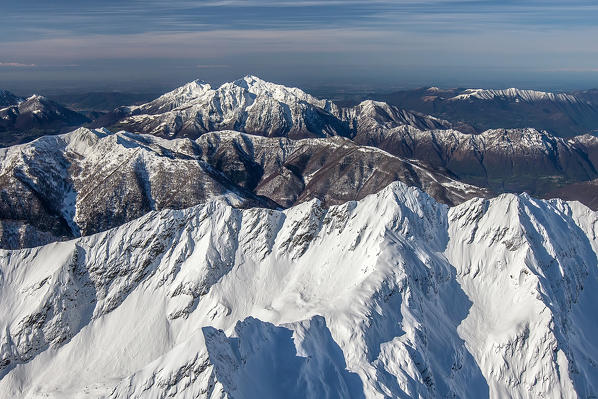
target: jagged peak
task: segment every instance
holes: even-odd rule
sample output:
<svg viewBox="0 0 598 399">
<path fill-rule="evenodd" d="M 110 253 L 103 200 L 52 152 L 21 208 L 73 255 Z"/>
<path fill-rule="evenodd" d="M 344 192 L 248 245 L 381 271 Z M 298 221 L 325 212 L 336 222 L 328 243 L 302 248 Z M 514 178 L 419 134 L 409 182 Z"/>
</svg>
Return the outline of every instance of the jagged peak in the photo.
<svg viewBox="0 0 598 399">
<path fill-rule="evenodd" d="M 25 101 L 36 101 L 40 102 L 49 100 L 44 96 L 39 94 L 33 94 L 25 99 Z"/>
<path fill-rule="evenodd" d="M 368 99 L 363 101 L 358 104 L 358 107 L 362 108 L 373 107 L 390 107 L 390 105 L 389 104 L 385 102 Z"/>
<path fill-rule="evenodd" d="M 166 96 L 171 97 L 179 97 L 183 96 L 188 98 L 192 98 L 200 95 L 211 89 L 211 85 L 205 81 L 197 79 L 187 83 L 163 95 L 162 97 Z"/>
</svg>

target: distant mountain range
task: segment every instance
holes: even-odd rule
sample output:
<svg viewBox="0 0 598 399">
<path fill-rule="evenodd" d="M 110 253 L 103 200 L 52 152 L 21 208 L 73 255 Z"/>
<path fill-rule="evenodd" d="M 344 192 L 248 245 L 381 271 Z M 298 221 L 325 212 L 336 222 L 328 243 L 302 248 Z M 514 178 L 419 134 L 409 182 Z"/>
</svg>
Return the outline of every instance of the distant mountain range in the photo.
<svg viewBox="0 0 598 399">
<path fill-rule="evenodd" d="M 118 121 L 111 125 L 111 129 L 147 133 L 163 137 L 185 137 L 196 138 L 209 131 L 232 129 L 256 135 L 299 138 L 341 136 L 360 144 L 379 148 L 401 158 L 417 160 L 435 170 L 440 168 L 457 180 L 496 192 L 527 192 L 542 197 L 560 196 L 570 199 L 578 199 L 591 206 L 598 206 L 594 193 L 594 180 L 598 179 L 598 150 L 595 137 L 588 135 L 565 139 L 534 128 L 493 129 L 477 133 L 462 133 L 473 129 L 460 122 L 451 122 L 377 101 L 367 100 L 352 107 L 340 107 L 330 101 L 317 99 L 297 88 L 290 88 L 264 81 L 254 76 L 248 76 L 242 79 L 213 88 L 205 82 L 194 81 L 162 96 L 151 102 L 137 106 L 120 108 L 114 115 Z M 464 104 L 468 107 L 482 111 L 491 103 L 519 104 L 532 107 L 576 107 L 578 113 L 586 112 L 590 114 L 596 110 L 588 101 L 569 94 L 558 94 L 527 90 L 469 90 L 449 91 L 433 88 L 425 91 L 446 103 Z M 490 111 L 486 114 L 490 119 L 494 111 Z M 585 189 L 579 190 L 580 183 Z"/>
<path fill-rule="evenodd" d="M 215 196 L 228 195 L 237 207 L 259 206 L 274 209 L 292 206 L 318 197 L 326 206 L 363 198 L 397 180 L 420 187 L 445 203 L 460 203 L 470 198 L 489 195 L 486 190 L 460 183 L 446 173 L 428 168 L 419 162 L 406 160 L 372 147 L 360 146 L 345 138 L 291 140 L 280 138 L 267 138 L 228 131 L 205 134 L 195 141 L 184 139 L 165 140 L 153 136 L 82 128 L 69 134 L 43 137 L 31 143 L 0 150 L 0 193 L 3 199 L 0 209 L 0 248 L 28 247 L 99 232 L 118 226 L 154 210 L 185 208 L 202 203 Z"/>
<path fill-rule="evenodd" d="M 434 87 L 411 90 L 407 90 L 386 94 L 374 94 L 375 98 L 393 105 L 431 115 L 447 120 L 455 124 L 464 132 L 477 133 L 490 129 L 505 128 L 526 128 L 531 127 L 541 130 L 546 130 L 555 136 L 568 137 L 577 135 L 598 133 L 598 95 L 596 90 L 581 91 L 569 93 L 554 93 L 531 90 L 522 90 L 513 88 L 504 90 L 470 89 L 442 89 Z"/>
<path fill-rule="evenodd" d="M 0 91 L 0 147 L 27 142 L 43 135 L 62 133 L 92 121 L 84 115 L 71 110 L 43 96 L 35 95 L 25 98 L 18 97 L 8 91 Z"/>
<path fill-rule="evenodd" d="M 234 130 L 256 135 L 272 137 L 287 137 L 297 139 L 313 137 L 341 136 L 351 138 L 357 135 L 363 120 L 370 119 L 382 124 L 391 125 L 408 124 L 422 129 L 443 128 L 452 126 L 445 121 L 425 115 L 408 111 L 373 101 L 365 101 L 356 107 L 342 108 L 330 101 L 317 99 L 297 88 L 290 88 L 264 81 L 254 76 L 248 76 L 213 89 L 209 84 L 199 81 L 191 82 L 148 103 L 136 106 L 118 108 L 113 114 L 94 122 L 98 126 L 110 125 L 115 130 L 122 129 L 137 132 L 142 132 L 168 138 L 183 137 L 196 138 L 207 132 L 223 130 Z"/>
<path fill-rule="evenodd" d="M 22 98 L 1 91 L 5 143 L 34 140 L 0 149 L 0 397 L 185 398 L 529 398 L 592 398 L 598 396 L 598 317 L 598 235 L 598 188 L 598 137 L 590 134 L 561 137 L 533 126 L 479 130 L 480 117 L 467 120 L 440 117 L 369 99 L 345 108 L 291 88 L 248 77 L 215 88 L 197 80 L 145 103 L 120 107 L 92 121 L 41 96 Z M 558 94 L 517 90 L 424 90 L 431 102 L 469 112 L 477 108 L 484 117 L 512 118 L 528 109 L 526 123 L 541 115 L 586 113 L 587 124 L 594 109 L 592 93 Z"/>
<path fill-rule="evenodd" d="M 298 138 L 338 135 L 350 138 L 355 135 L 361 108 L 375 100 L 378 105 L 377 118 L 387 124 L 407 123 L 422 129 L 450 127 L 465 133 L 480 133 L 489 129 L 507 129 L 530 128 L 547 131 L 554 136 L 565 137 L 598 133 L 598 89 L 560 93 L 515 89 L 443 89 L 435 87 L 400 91 L 389 94 L 372 93 L 367 100 L 348 107 L 340 107 L 331 101 L 317 99 L 298 89 L 266 82 L 253 75 L 214 88 L 206 82 L 194 81 L 150 101 L 152 93 L 89 93 L 54 95 L 51 99 L 32 95 L 37 104 L 27 104 L 28 110 L 19 110 L 19 105 L 27 100 L 0 89 L 0 147 L 26 142 L 46 134 L 58 134 L 82 126 L 95 128 L 100 127 L 153 134 L 164 137 L 196 137 L 206 132 L 230 129 L 258 135 Z"/>
<path fill-rule="evenodd" d="M 0 245 L 5 248 L 19 248 L 96 233 L 125 223 L 153 210 L 188 207 L 207 201 L 210 197 L 232 193 L 237 207 L 258 206 L 274 209 L 285 208 L 317 197 L 326 206 L 360 199 L 397 180 L 422 189 L 439 201 L 453 206 L 474 197 L 488 197 L 501 192 L 526 192 L 542 198 L 557 197 L 579 201 L 598 210 L 598 138 L 588 134 L 564 139 L 536 129 L 492 129 L 477 133 L 464 133 L 464 125 L 369 99 L 351 107 L 341 107 L 328 100 L 318 99 L 299 89 L 266 82 L 252 75 L 214 88 L 205 82 L 194 81 L 144 104 L 121 107 L 90 124 L 110 127 L 84 128 L 62 136 L 44 138 L 0 151 L 0 194 L 4 200 L 0 209 Z M 2 91 L 2 101 L 15 104 L 2 108 L 16 127 L 23 127 L 21 136 L 3 136 L 20 141 L 41 131 L 57 132 L 87 119 L 39 95 L 24 99 Z M 592 109 L 590 101 L 574 95 L 515 90 L 475 90 L 453 91 L 425 89 L 447 103 L 508 101 L 531 106 L 542 103 Z"/>
</svg>

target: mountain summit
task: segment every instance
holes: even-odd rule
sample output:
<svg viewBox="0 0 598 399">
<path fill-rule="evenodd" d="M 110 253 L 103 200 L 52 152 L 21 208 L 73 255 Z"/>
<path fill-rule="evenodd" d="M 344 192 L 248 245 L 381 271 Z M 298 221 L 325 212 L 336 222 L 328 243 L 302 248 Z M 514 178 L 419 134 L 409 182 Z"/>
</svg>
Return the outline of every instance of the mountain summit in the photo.
<svg viewBox="0 0 598 399">
<path fill-rule="evenodd" d="M 363 119 L 372 117 L 372 111 L 381 111 L 375 118 L 383 121 L 383 123 L 404 124 L 422 128 L 445 128 L 449 126 L 447 122 L 427 116 L 406 111 L 387 105 L 367 109 L 368 102 L 353 108 L 341 108 L 329 100 L 318 99 L 297 88 L 292 88 L 264 81 L 254 76 L 248 76 L 213 88 L 202 81 L 194 81 L 161 96 L 155 100 L 139 106 L 119 108 L 112 117 L 118 121 L 113 128 L 146 133 L 168 138 L 181 137 L 196 138 L 207 132 L 222 130 L 235 130 L 261 136 L 299 138 L 338 136 L 353 137 L 359 133 L 359 127 Z M 362 114 L 364 107 L 367 112 Z"/>
<path fill-rule="evenodd" d="M 598 328 L 594 310 L 598 301 L 597 241 L 593 230 L 598 216 L 582 205 L 506 194 L 491 200 L 475 199 L 453 208 L 441 205 L 419 190 L 395 182 L 377 194 L 326 209 L 316 199 L 284 211 L 261 209 L 238 210 L 217 199 L 187 210 L 154 212 L 117 228 L 96 235 L 26 250 L 0 252 L 0 332 L 0 392 L 7 397 L 51 397 L 168 398 L 381 398 L 386 397 L 533 398 L 594 397 L 598 392 L 597 372 L 598 348 L 594 333 Z"/>
<path fill-rule="evenodd" d="M 45 134 L 57 134 L 79 126 L 90 121 L 87 117 L 69 109 L 41 95 L 33 95 L 27 98 L 17 97 L 8 92 L 0 92 L 0 107 L 5 102 L 5 107 L 0 109 L 0 146 L 7 146 L 27 142 Z"/>
</svg>

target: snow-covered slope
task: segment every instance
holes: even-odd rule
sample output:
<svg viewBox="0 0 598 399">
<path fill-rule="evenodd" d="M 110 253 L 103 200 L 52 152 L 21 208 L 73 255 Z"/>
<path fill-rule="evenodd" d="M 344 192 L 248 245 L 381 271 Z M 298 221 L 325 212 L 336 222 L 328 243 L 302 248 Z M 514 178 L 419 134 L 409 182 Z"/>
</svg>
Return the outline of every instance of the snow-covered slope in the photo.
<svg viewBox="0 0 598 399">
<path fill-rule="evenodd" d="M 261 136 L 289 137 L 296 139 L 314 137 L 342 136 L 347 137 L 353 136 L 364 118 L 370 121 L 374 119 L 379 123 L 395 126 L 405 124 L 422 128 L 442 128 L 450 126 L 447 122 L 439 119 L 407 111 L 381 103 L 366 101 L 354 108 L 340 108 L 331 101 L 318 99 L 297 88 L 292 88 L 265 81 L 253 76 L 247 76 L 241 79 L 213 88 L 203 81 L 194 81 L 163 95 L 151 102 L 138 106 L 125 107 L 117 110 L 113 116 L 118 122 L 115 126 L 120 129 L 166 137 L 185 137 L 196 138 L 207 132 L 231 129 Z"/>
<path fill-rule="evenodd" d="M 0 393 L 5 397 L 218 398 L 381 398 L 498 397 L 532 398 L 592 397 L 598 395 L 598 320 L 594 315 L 598 299 L 598 284 L 596 223 L 598 215 L 577 203 L 537 201 L 527 196 L 503 195 L 491 200 L 473 200 L 450 209 L 417 190 L 396 182 L 373 196 L 326 209 L 316 199 L 284 211 L 261 209 L 238 210 L 219 200 L 184 210 L 154 212 L 115 229 L 92 236 L 32 249 L 0 252 L 0 365 Z"/>
<path fill-rule="evenodd" d="M 56 134 L 62 132 L 69 128 L 74 128 L 90 121 L 88 118 L 40 95 L 34 95 L 25 99 L 17 97 L 8 92 L 0 92 L 0 147 L 30 141 L 45 134 Z M 1 104 L 5 102 L 5 107 Z"/>
<path fill-rule="evenodd" d="M 400 91 L 393 93 L 375 95 L 376 99 L 382 100 L 399 107 L 409 109 L 450 121 L 459 131 L 480 133 L 488 129 L 511 128 L 534 128 L 538 130 L 546 130 L 555 136 L 570 137 L 582 134 L 598 134 L 598 102 L 594 100 L 591 90 L 584 92 L 558 93 L 514 88 L 506 89 L 442 89 L 432 87 Z"/>
<path fill-rule="evenodd" d="M 576 103 L 580 103 L 584 102 L 573 95 L 565 93 L 556 93 L 533 90 L 529 90 L 513 88 L 499 90 L 493 89 L 468 89 L 453 97 L 448 99 L 452 101 L 467 100 L 475 99 L 480 100 L 509 99 L 514 101 L 537 102 L 556 102 L 576 104 Z"/>
<path fill-rule="evenodd" d="M 445 173 L 429 169 L 417 162 L 399 158 L 379 149 L 358 145 L 344 138 L 294 140 L 254 136 L 230 131 L 209 133 L 194 141 L 187 139 L 166 140 L 150 135 L 140 135 L 124 132 L 113 133 L 105 129 L 91 130 L 83 128 L 68 134 L 41 138 L 31 143 L 0 150 L 0 247 L 13 249 L 44 244 L 56 240 L 91 234 L 114 227 L 139 217 L 152 210 L 187 208 L 219 195 L 228 195 L 236 206 L 286 207 L 316 198 L 329 205 L 362 198 L 397 180 L 420 187 L 442 202 L 454 204 L 476 196 L 488 196 L 486 190 L 460 183 Z"/>
<path fill-rule="evenodd" d="M 21 102 L 24 101 L 24 98 L 19 97 L 10 92 L 6 90 L 0 90 L 0 109 L 3 108 L 11 106 L 16 105 Z"/>
<path fill-rule="evenodd" d="M 495 192 L 527 192 L 544 197 L 560 187 L 577 182 L 586 182 L 598 178 L 598 137 L 587 135 L 565 138 L 556 137 L 546 132 L 530 128 L 526 129 L 492 129 L 479 134 L 465 134 L 452 129 L 436 130 L 423 130 L 407 126 L 401 126 L 396 128 L 386 129 L 368 129 L 354 138 L 357 143 L 378 147 L 400 157 L 419 160 L 434 168 L 444 168 L 454 175 L 460 181 L 482 187 L 486 187 Z M 568 198 L 580 200 L 589 205 L 588 196 L 576 196 L 576 192 L 570 192 Z"/>
</svg>

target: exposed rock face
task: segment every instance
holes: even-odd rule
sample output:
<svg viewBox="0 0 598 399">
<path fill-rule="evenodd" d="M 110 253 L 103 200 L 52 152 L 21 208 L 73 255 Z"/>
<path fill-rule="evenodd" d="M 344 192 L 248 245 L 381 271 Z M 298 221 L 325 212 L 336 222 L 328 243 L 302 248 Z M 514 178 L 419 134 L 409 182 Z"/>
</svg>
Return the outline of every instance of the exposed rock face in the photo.
<svg viewBox="0 0 598 399">
<path fill-rule="evenodd" d="M 193 81 L 146 104 L 140 106 L 124 107 L 116 110 L 111 117 L 116 123 L 114 128 L 171 138 L 178 137 L 196 138 L 207 132 L 223 130 L 234 130 L 261 136 L 287 137 L 295 139 L 315 137 L 341 136 L 348 137 L 355 135 L 357 124 L 364 118 L 374 118 L 388 125 L 406 124 L 420 128 L 445 128 L 450 126 L 447 122 L 431 117 L 407 111 L 381 103 L 366 101 L 354 108 L 342 108 L 327 100 L 319 100 L 297 88 L 291 88 L 264 81 L 254 76 L 248 76 L 237 81 L 226 83 L 215 89 L 205 82 Z M 110 115 L 99 123 L 110 122 Z"/>
<path fill-rule="evenodd" d="M 421 187 L 443 202 L 454 204 L 476 196 L 487 196 L 487 191 L 459 183 L 446 174 L 432 171 L 416 163 L 396 157 L 378 149 L 360 146 L 344 138 L 294 140 L 253 136 L 234 132 L 209 133 L 196 141 L 185 139 L 168 140 L 123 132 L 113 133 L 106 130 L 80 129 L 67 135 L 45 137 L 28 144 L 0 150 L 0 195 L 3 199 L 0 209 L 1 246 L 5 248 L 29 247 L 57 240 L 91 234 L 114 227 L 139 217 L 153 210 L 187 208 L 219 195 L 227 195 L 232 203 L 242 207 L 258 206 L 272 208 L 284 207 L 317 198 L 330 205 L 364 197 L 397 180 Z"/>
<path fill-rule="evenodd" d="M 29 141 L 46 134 L 53 134 L 62 133 L 91 121 L 84 116 L 42 96 L 35 95 L 25 99 L 17 97 L 8 92 L 0 93 L 0 147 L 12 145 Z"/>
<path fill-rule="evenodd" d="M 417 111 L 448 120 L 463 129 L 469 129 L 466 131 L 480 133 L 488 129 L 507 128 L 522 128 L 533 127 L 539 130 L 546 130 L 557 137 L 570 137 L 583 134 L 598 134 L 598 98 L 595 90 L 567 93 L 555 93 L 513 88 L 501 90 L 485 89 L 443 89 L 432 87 L 403 91 L 375 96 L 378 99 L 399 107 Z"/>
<path fill-rule="evenodd" d="M 93 397 L 261 398 L 505 397 L 532 398 L 592 397 L 598 395 L 598 344 L 594 338 L 598 325 L 594 310 L 598 303 L 597 214 L 577 203 L 539 200 L 508 194 L 489 200 L 475 199 L 450 209 L 416 189 L 397 183 L 360 201 L 326 208 L 316 199 L 283 211 L 263 209 L 235 209 L 221 199 L 184 210 L 156 211 L 112 230 L 71 241 L 16 251 L 0 251 L 0 332 L 0 392 L 6 397 L 58 397 L 87 395 Z"/>
<path fill-rule="evenodd" d="M 590 182 L 598 178 L 598 140 L 588 135 L 565 139 L 532 128 L 486 130 L 478 134 L 467 134 L 450 127 L 463 127 L 458 123 L 452 125 L 446 121 L 401 109 L 386 103 L 368 100 L 354 107 L 342 108 L 327 100 L 319 100 L 300 90 L 270 83 L 248 75 L 243 79 L 212 89 L 210 85 L 196 80 L 145 105 L 121 108 L 118 112 L 119 126 L 133 131 L 167 137 L 197 137 L 210 131 L 226 128 L 235 129 L 256 135 L 284 137 L 316 137 L 339 136 L 349 138 L 358 144 L 376 147 L 402 158 L 414 159 L 432 169 L 441 169 L 461 182 L 485 188 L 493 192 L 528 192 L 534 195 L 547 198 L 556 195 L 569 199 L 576 199 L 594 207 L 593 199 L 598 193 Z M 505 90 L 443 90 L 432 88 L 425 91 L 452 104 L 474 101 L 505 101 L 537 107 L 546 102 L 561 107 L 593 107 L 587 101 L 568 94 L 513 89 Z M 576 190 L 580 183 L 583 190 Z"/>
<path fill-rule="evenodd" d="M 453 130 L 423 130 L 403 126 L 391 129 L 375 128 L 366 129 L 353 139 L 358 143 L 378 147 L 398 156 L 419 160 L 433 168 L 444 168 L 463 182 L 487 188 L 495 192 L 519 192 L 526 191 L 537 196 L 549 196 L 557 189 L 572 183 L 589 181 L 598 178 L 598 138 L 588 135 L 565 139 L 532 129 L 503 129 L 489 130 L 479 134 L 466 134 Z M 586 197 L 577 196 L 572 192 L 569 198 L 580 200 L 591 206 Z"/>
</svg>

